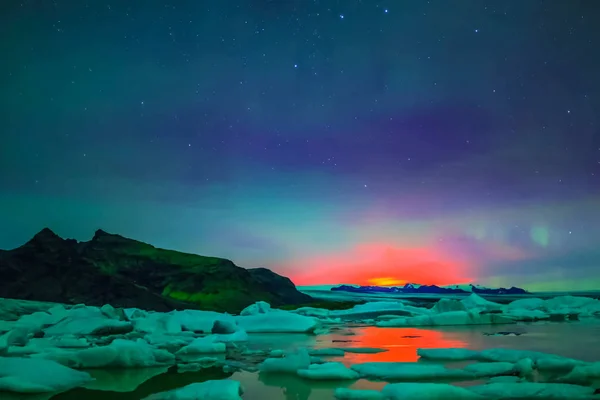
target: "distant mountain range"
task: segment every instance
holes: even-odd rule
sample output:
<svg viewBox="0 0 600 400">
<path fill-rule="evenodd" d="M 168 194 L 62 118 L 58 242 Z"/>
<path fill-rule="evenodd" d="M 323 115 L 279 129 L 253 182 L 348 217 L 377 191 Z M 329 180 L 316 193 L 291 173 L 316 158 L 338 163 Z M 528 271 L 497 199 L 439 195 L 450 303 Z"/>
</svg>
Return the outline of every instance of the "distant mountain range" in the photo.
<svg viewBox="0 0 600 400">
<path fill-rule="evenodd" d="M 517 287 L 505 288 L 488 288 L 477 285 L 453 285 L 449 286 L 423 285 L 408 283 L 403 286 L 395 287 L 365 286 L 340 285 L 336 287 L 332 287 L 330 291 L 340 291 L 360 293 L 389 293 L 412 294 L 451 294 L 472 293 L 492 295 L 514 295 L 531 294 L 525 290 Z"/>
</svg>

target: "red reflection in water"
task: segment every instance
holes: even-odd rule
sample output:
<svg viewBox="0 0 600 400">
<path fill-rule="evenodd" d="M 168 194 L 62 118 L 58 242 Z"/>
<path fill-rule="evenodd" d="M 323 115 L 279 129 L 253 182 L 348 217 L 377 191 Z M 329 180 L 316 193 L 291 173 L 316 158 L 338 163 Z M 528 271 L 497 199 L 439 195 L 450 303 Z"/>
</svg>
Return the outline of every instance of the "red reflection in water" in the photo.
<svg viewBox="0 0 600 400">
<path fill-rule="evenodd" d="M 467 342 L 459 340 L 453 335 L 448 335 L 444 332 L 419 328 L 380 328 L 371 326 L 353 329 L 356 335 L 349 336 L 342 334 L 333 333 L 329 335 L 323 336 L 323 347 L 362 347 L 381 348 L 389 351 L 373 354 L 346 353 L 345 357 L 338 360 L 346 363 L 373 362 L 414 362 L 418 360 L 417 348 L 463 348 L 468 346 Z"/>
</svg>

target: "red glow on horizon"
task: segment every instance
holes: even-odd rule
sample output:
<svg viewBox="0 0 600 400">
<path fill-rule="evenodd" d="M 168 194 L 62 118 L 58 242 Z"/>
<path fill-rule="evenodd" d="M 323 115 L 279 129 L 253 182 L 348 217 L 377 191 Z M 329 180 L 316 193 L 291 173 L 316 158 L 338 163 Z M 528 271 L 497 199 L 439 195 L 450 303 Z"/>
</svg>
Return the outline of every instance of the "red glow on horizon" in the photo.
<svg viewBox="0 0 600 400">
<path fill-rule="evenodd" d="M 346 343 L 343 347 L 365 347 L 386 349 L 386 352 L 370 354 L 364 353 L 346 353 L 346 357 L 334 360 L 350 364 L 366 362 L 415 362 L 419 360 L 416 349 L 423 348 L 467 348 L 467 343 L 458 336 L 451 333 L 431 329 L 415 328 L 380 328 L 371 326 L 356 329 L 355 341 Z M 349 337 L 333 333 L 324 337 L 324 344 L 334 340 L 343 340 Z"/>
<path fill-rule="evenodd" d="M 296 261 L 294 270 L 303 272 L 292 274 L 291 280 L 297 285 L 337 284 L 341 283 L 361 285 L 376 285 L 381 286 L 398 285 L 410 282 L 414 283 L 432 285 L 446 285 L 473 282 L 471 275 L 473 269 L 472 265 L 435 248 L 419 248 L 397 247 L 383 243 L 371 243 L 359 245 L 343 254 L 324 255 Z"/>
</svg>

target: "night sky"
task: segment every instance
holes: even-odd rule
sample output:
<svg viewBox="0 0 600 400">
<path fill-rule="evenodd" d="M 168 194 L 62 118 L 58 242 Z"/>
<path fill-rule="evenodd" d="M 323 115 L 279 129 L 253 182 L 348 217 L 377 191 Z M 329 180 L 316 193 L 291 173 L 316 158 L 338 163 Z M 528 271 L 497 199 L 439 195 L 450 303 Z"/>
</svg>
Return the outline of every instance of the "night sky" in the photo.
<svg viewBox="0 0 600 400">
<path fill-rule="evenodd" d="M 168 248 L 228 258 L 245 267 L 265 266 L 288 276 L 299 285 L 344 283 L 400 284 L 404 282 L 443 284 L 473 282 L 494 286 L 515 285 L 535 290 L 600 289 L 600 1 L 459 0 L 403 1 L 354 0 L 84 1 L 8 1 L 0 5 L 0 249 L 17 247 L 46 225 L 64 237 L 88 240 L 98 228 Z"/>
</svg>

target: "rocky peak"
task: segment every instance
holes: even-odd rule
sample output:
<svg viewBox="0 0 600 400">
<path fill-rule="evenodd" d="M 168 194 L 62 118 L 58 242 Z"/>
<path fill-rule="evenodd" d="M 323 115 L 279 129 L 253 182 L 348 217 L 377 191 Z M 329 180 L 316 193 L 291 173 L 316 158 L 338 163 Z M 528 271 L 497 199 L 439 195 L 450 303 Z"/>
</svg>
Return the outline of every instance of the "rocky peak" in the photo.
<svg viewBox="0 0 600 400">
<path fill-rule="evenodd" d="M 39 232 L 35 235 L 33 237 L 27 244 L 34 245 L 46 245 L 50 246 L 58 243 L 62 243 L 64 240 L 50 229 L 46 227 Z"/>
</svg>

